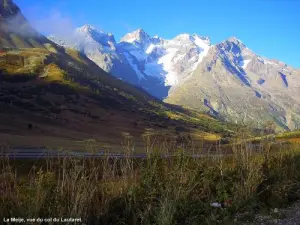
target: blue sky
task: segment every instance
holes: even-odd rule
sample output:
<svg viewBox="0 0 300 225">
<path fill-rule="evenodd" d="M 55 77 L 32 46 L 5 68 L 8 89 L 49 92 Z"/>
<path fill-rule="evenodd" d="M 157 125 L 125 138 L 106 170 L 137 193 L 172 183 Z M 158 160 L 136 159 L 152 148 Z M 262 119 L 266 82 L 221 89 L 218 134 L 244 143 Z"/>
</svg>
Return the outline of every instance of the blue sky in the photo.
<svg viewBox="0 0 300 225">
<path fill-rule="evenodd" d="M 141 28 L 151 35 L 157 35 L 163 38 L 170 39 L 181 33 L 196 33 L 203 36 L 209 36 L 213 44 L 220 42 L 231 36 L 235 36 L 240 39 L 250 48 L 258 54 L 273 59 L 278 59 L 300 69 L 300 1 L 296 0 L 186 0 L 151 0 L 153 1 L 131 0 L 127 1 L 121 0 L 41 0 L 14 0 L 18 5 L 29 20 L 44 34 L 53 33 L 67 34 L 73 28 L 89 23 L 105 31 L 113 33 L 118 41 L 125 33 Z"/>
</svg>

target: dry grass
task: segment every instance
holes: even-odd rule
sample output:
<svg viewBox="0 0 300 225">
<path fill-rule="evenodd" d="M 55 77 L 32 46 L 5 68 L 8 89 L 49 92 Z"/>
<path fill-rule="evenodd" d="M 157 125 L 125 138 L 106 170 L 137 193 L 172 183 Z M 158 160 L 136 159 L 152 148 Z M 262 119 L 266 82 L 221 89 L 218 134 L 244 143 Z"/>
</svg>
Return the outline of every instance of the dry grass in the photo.
<svg viewBox="0 0 300 225">
<path fill-rule="evenodd" d="M 49 81 L 63 81 L 64 79 L 65 72 L 58 67 L 58 66 L 54 64 L 50 64 L 45 67 L 43 73 L 39 76 L 45 78 Z"/>
<path fill-rule="evenodd" d="M 196 139 L 194 140 L 200 140 L 211 141 L 216 142 L 221 140 L 221 135 L 220 135 L 209 133 L 197 131 L 196 131 L 190 135 Z"/>
<path fill-rule="evenodd" d="M 277 135 L 276 135 L 278 138 L 283 137 L 300 137 L 300 131 L 293 131 L 289 132 L 284 132 Z"/>
<path fill-rule="evenodd" d="M 256 212 L 262 209 L 281 206 L 300 198 L 300 191 L 300 157 L 299 146 L 291 145 L 285 145 L 273 152 L 268 147 L 269 139 L 261 143 L 261 153 L 254 153 L 247 143 L 239 143 L 232 148 L 233 155 L 218 157 L 222 152 L 222 148 L 210 155 L 205 155 L 201 158 L 194 158 L 193 153 L 202 154 L 203 150 L 183 145 L 175 145 L 170 141 L 157 141 L 158 136 L 152 130 L 148 130 L 143 136 L 145 151 L 147 155 L 145 159 L 135 159 L 131 158 L 133 144 L 132 137 L 125 133 L 123 143 L 126 157 L 121 159 L 112 158 L 108 155 L 101 159 L 59 158 L 54 158 L 43 161 L 36 161 L 34 165 L 26 161 L 13 161 L 2 158 L 0 162 L 0 217 L 65 217 L 80 217 L 90 224 L 218 224 L 232 224 L 232 220 L 236 212 Z M 229 200 L 233 203 L 223 209 L 215 209 L 210 206 L 210 202 L 222 202 Z M 167 158 L 159 157 L 162 152 L 173 155 Z M 88 145 L 97 152 L 97 145 L 93 144 Z"/>
<path fill-rule="evenodd" d="M 286 140 L 293 143 L 300 143 L 300 137 L 298 138 L 287 138 Z"/>
<path fill-rule="evenodd" d="M 83 60 L 85 59 L 82 59 L 79 52 L 73 49 L 68 48 L 67 50 L 66 48 L 66 53 L 72 57 L 74 59 L 81 63 L 85 64 L 87 63 Z"/>
<path fill-rule="evenodd" d="M 21 75 L 28 74 L 30 75 L 34 73 L 39 73 L 39 69 L 44 66 L 44 62 L 47 57 L 49 56 L 49 52 L 45 49 L 33 48 L 30 49 L 12 50 L 5 52 L 6 53 L 0 55 L 0 70 L 4 70 L 5 74 L 12 75 Z"/>
</svg>

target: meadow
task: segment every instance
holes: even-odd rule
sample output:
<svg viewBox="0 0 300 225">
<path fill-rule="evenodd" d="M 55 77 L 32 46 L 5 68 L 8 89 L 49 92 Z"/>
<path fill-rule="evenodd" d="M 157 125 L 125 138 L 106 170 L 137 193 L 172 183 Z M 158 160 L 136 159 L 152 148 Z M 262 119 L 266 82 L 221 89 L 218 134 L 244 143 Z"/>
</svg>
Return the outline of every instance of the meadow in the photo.
<svg viewBox="0 0 300 225">
<path fill-rule="evenodd" d="M 4 158 L 0 158 L 0 217 L 47 218 L 51 217 L 66 218 L 80 218 L 87 224 L 158 224 L 162 225 L 187 224 L 245 224 L 252 221 L 255 215 L 259 213 L 267 213 L 277 207 L 284 207 L 300 199 L 300 144 L 288 142 L 278 142 L 275 135 L 260 139 L 259 145 L 252 145 L 241 131 L 230 142 L 230 153 L 224 154 L 224 147 L 219 143 L 214 150 L 209 151 L 194 146 L 192 141 L 181 143 L 170 141 L 162 141 L 158 134 L 145 132 L 142 137 L 146 154 L 145 158 L 141 159 L 133 158 L 134 143 L 130 136 L 125 136 L 122 145 L 126 154 L 124 158 L 114 158 L 107 155 L 102 158 L 52 158 L 37 160 L 21 160 Z M 217 208 L 210 206 L 213 202 L 223 203 L 223 207 Z M 92 145 L 86 148 L 93 152 L 97 151 L 97 145 Z"/>
</svg>

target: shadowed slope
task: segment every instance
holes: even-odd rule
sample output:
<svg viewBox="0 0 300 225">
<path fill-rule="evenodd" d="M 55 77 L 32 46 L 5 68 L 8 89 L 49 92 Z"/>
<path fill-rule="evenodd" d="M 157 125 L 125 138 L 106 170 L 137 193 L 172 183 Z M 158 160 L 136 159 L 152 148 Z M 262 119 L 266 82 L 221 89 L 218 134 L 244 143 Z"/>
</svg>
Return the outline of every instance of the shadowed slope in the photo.
<svg viewBox="0 0 300 225">
<path fill-rule="evenodd" d="M 0 116 L 0 133 L 6 134 L 0 137 L 0 143 L 16 144 L 14 142 L 17 138 L 6 136 L 11 135 L 27 136 L 26 140 L 32 140 L 32 144 L 39 143 L 47 147 L 47 141 L 41 143 L 43 137 L 49 138 L 54 142 L 59 139 L 80 140 L 95 138 L 112 145 L 119 145 L 123 137 L 130 135 L 138 140 L 145 131 L 145 128 L 151 128 L 164 133 L 166 137 L 177 137 L 181 135 L 195 134 L 196 138 L 214 137 L 217 141 L 222 134 L 228 132 L 227 125 L 209 117 L 178 107 L 166 104 L 151 96 L 141 89 L 128 84 L 112 76 L 101 69 L 85 56 L 74 50 L 65 49 L 56 45 L 41 35 L 37 34 L 20 13 L 19 9 L 9 0 L 9 6 L 5 5 L 2 0 L 1 19 L 0 23 L 2 28 L 0 60 L 0 103 L 1 107 Z M 11 30 L 7 19 L 12 17 L 19 15 L 20 26 L 28 26 L 29 34 L 25 34 Z M 22 30 L 17 27 L 13 28 L 17 30 Z M 210 133 L 220 133 L 215 135 Z"/>
</svg>

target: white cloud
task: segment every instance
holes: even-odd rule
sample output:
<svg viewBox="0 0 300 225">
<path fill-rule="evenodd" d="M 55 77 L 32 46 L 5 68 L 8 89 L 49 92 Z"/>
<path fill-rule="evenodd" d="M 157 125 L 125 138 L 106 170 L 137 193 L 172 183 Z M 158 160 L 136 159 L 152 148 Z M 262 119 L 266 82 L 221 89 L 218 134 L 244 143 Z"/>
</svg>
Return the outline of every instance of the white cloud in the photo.
<svg viewBox="0 0 300 225">
<path fill-rule="evenodd" d="M 31 21 L 30 21 L 35 28 L 40 32 L 47 35 L 49 34 L 53 34 L 59 36 L 67 36 L 74 31 L 75 27 L 73 23 L 71 18 L 63 15 L 57 10 L 51 10 L 48 15 L 43 15 L 43 17 L 41 18 L 37 18 Z"/>
</svg>

